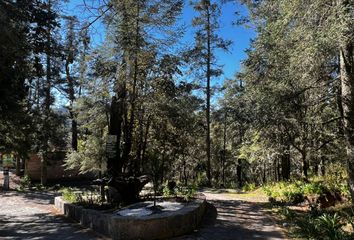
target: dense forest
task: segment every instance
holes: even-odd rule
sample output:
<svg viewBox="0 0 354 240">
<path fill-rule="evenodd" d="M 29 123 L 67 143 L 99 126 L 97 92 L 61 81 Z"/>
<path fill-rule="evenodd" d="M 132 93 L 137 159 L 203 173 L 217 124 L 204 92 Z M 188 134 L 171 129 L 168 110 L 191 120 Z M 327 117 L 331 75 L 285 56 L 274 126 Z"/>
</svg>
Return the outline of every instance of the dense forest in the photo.
<svg viewBox="0 0 354 240">
<path fill-rule="evenodd" d="M 197 0 L 190 3 L 182 0 L 149 0 L 93 1 L 92 5 L 82 6 L 96 14 L 94 19 L 85 21 L 62 10 L 65 0 L 0 0 L 0 147 L 15 152 L 24 160 L 30 152 L 41 155 L 42 185 L 47 183 L 46 168 L 49 154 L 60 149 L 66 152 L 66 168 L 116 178 L 128 176 L 138 177 L 147 174 L 160 183 L 173 179 L 187 185 L 241 188 L 248 184 L 262 185 L 272 182 L 300 179 L 306 181 L 314 177 L 335 173 L 348 181 L 347 189 L 354 200 L 354 19 L 354 2 L 350 0 L 251 0 L 233 1 L 247 7 L 249 13 L 246 17 L 235 14 L 233 22 L 256 29 L 257 35 L 250 45 L 240 71 L 234 77 L 215 84 L 215 79 L 223 79 L 223 69 L 216 54 L 219 50 L 228 52 L 231 43 L 238 39 L 224 39 L 219 33 L 222 1 Z M 194 41 L 186 45 L 182 39 L 186 30 L 179 20 L 185 4 L 191 4 L 196 14 L 191 24 L 194 34 Z M 102 44 L 92 44 L 91 28 L 98 20 L 104 28 Z M 114 146 L 107 153 L 107 141 Z"/>
</svg>

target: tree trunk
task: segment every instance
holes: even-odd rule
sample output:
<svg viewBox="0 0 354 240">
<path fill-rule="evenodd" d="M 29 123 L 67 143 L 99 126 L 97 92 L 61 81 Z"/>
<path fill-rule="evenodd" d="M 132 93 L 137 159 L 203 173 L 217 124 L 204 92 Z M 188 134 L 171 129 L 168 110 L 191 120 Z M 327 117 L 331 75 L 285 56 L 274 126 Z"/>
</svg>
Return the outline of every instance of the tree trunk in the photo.
<svg viewBox="0 0 354 240">
<path fill-rule="evenodd" d="M 264 160 L 263 167 L 263 184 L 264 184 L 267 182 L 266 179 L 267 181 L 266 176 L 266 164 Z"/>
<path fill-rule="evenodd" d="M 290 151 L 290 146 L 288 145 L 285 147 L 288 149 L 286 149 L 281 157 L 281 167 L 282 179 L 285 180 L 289 180 L 290 178 L 290 170 L 291 172 L 290 165 L 290 154 L 289 149 Z"/>
<path fill-rule="evenodd" d="M 242 177 L 242 160 L 240 159 L 238 159 L 238 162 L 236 170 L 237 175 L 237 179 L 239 187 L 240 188 L 242 188 L 243 184 Z"/>
<path fill-rule="evenodd" d="M 350 193 L 352 198 L 352 202 L 354 203 L 354 73 L 353 50 L 353 44 L 352 40 L 353 34 L 352 29 L 350 24 L 353 24 L 346 18 L 344 24 L 347 25 L 349 30 L 346 30 L 340 40 L 340 76 L 342 92 L 342 101 L 344 120 L 344 124 L 346 139 L 347 162 L 348 178 L 348 184 Z M 349 8 L 350 3 L 346 0 L 338 0 L 338 3 L 345 9 L 344 13 L 348 15 Z"/>
<path fill-rule="evenodd" d="M 46 154 L 42 153 L 41 156 L 41 183 L 44 187 L 47 183 L 47 158 Z"/>
<path fill-rule="evenodd" d="M 326 168 L 325 165 L 326 161 L 324 156 L 321 156 L 321 161 L 320 166 L 321 164 L 320 168 L 321 176 L 325 176 L 326 172 Z"/>
<path fill-rule="evenodd" d="M 112 177 L 116 177 L 120 175 L 122 171 L 121 151 L 120 144 L 121 137 L 122 117 L 122 101 L 124 101 L 124 87 L 120 86 L 117 93 L 119 100 L 115 95 L 112 99 L 110 113 L 109 129 L 108 131 L 109 135 L 116 136 L 115 148 L 114 153 L 107 155 L 107 170 L 108 174 Z"/>
<path fill-rule="evenodd" d="M 224 123 L 223 140 L 223 146 L 222 163 L 222 182 L 224 188 L 225 186 L 225 171 L 226 155 L 226 143 L 227 135 L 226 130 L 227 132 L 227 110 L 225 109 Z"/>
<path fill-rule="evenodd" d="M 308 177 L 309 164 L 307 158 L 307 154 L 304 150 L 301 154 L 302 156 L 302 169 L 304 178 L 307 179 Z"/>
<path fill-rule="evenodd" d="M 73 104 L 75 100 L 75 96 L 74 79 L 71 77 L 69 65 L 72 63 L 70 52 L 69 55 L 66 60 L 65 65 L 66 78 L 68 83 L 68 91 L 70 103 L 70 109 L 69 109 L 71 121 L 72 123 L 71 135 L 72 135 L 71 143 L 72 149 L 77 150 L 78 140 L 78 136 L 77 138 L 78 132 L 77 127 L 77 123 L 75 119 L 75 115 L 73 111 Z"/>
<path fill-rule="evenodd" d="M 206 142 L 207 164 L 207 173 L 208 185 L 211 186 L 211 149 L 210 128 L 210 105 L 211 91 L 210 87 L 211 73 L 211 32 L 210 19 L 209 4 L 207 7 L 207 21 L 206 25 L 207 35 L 207 67 L 206 76 L 207 80 L 206 95 L 206 117 L 207 131 Z"/>
<path fill-rule="evenodd" d="M 48 25 L 47 34 L 46 57 L 46 76 L 45 89 L 44 116 L 45 116 L 43 125 L 44 131 L 42 146 L 41 171 L 41 183 L 42 185 L 46 185 L 47 181 L 47 160 L 49 149 L 48 142 L 49 144 L 49 137 L 50 127 L 49 120 L 50 122 L 51 93 L 51 77 L 52 79 L 51 72 L 51 29 L 50 25 Z M 48 3 L 48 12 L 51 12 L 51 1 L 49 0 Z"/>
<path fill-rule="evenodd" d="M 19 155 L 15 155 L 16 163 L 16 175 L 19 176 L 21 175 L 21 163 Z"/>
</svg>

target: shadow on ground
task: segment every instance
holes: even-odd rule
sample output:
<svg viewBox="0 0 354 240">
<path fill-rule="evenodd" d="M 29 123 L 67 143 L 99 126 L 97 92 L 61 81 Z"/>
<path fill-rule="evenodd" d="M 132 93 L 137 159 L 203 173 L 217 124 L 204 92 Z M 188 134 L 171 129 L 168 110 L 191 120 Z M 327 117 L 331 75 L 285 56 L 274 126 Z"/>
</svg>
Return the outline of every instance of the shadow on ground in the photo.
<svg viewBox="0 0 354 240">
<path fill-rule="evenodd" d="M 191 234 L 176 238 L 173 240 L 190 240 L 194 239 L 203 240 L 211 240 L 215 239 L 222 240 L 232 240 L 263 239 L 286 239 L 281 230 L 271 218 L 264 213 L 260 205 L 258 204 L 242 201 L 224 200 L 209 200 L 209 202 L 206 215 L 202 221 L 200 229 Z"/>
<path fill-rule="evenodd" d="M 103 239 L 91 231 L 83 228 L 79 224 L 72 222 L 65 218 L 60 216 L 54 215 L 52 211 L 54 210 L 52 204 L 54 197 L 58 194 L 47 192 L 13 192 L 0 192 L 0 239 L 37 239 L 60 240 L 66 240 Z"/>
</svg>

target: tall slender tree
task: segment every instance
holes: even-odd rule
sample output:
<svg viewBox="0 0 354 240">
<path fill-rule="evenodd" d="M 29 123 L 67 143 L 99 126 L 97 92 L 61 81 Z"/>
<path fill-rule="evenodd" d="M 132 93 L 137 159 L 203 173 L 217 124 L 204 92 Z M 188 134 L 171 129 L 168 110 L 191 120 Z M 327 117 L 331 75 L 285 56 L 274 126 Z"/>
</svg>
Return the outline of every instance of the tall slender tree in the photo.
<svg viewBox="0 0 354 240">
<path fill-rule="evenodd" d="M 196 73 L 198 78 L 205 79 L 205 84 L 203 83 L 202 85 L 206 95 L 206 104 L 205 108 L 206 122 L 206 136 L 205 140 L 206 160 L 206 170 L 208 182 L 208 185 L 211 185 L 212 178 L 211 173 L 211 135 L 210 137 L 211 113 L 212 79 L 221 75 L 222 71 L 221 67 L 217 63 L 215 52 L 218 48 L 227 52 L 232 41 L 227 41 L 220 37 L 217 32 L 219 28 L 219 18 L 221 14 L 219 3 L 217 1 L 203 0 L 191 2 L 194 9 L 198 15 L 193 20 L 192 25 L 197 29 L 195 35 L 195 45 L 186 55 L 189 62 L 193 64 L 195 69 L 198 69 Z"/>
</svg>

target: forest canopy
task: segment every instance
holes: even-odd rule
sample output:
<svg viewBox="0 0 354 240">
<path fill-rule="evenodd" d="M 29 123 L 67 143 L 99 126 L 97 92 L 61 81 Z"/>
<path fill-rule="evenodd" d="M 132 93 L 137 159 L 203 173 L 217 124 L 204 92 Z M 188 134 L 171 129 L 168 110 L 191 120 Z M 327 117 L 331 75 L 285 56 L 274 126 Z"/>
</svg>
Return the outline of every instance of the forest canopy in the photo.
<svg viewBox="0 0 354 240">
<path fill-rule="evenodd" d="M 239 187 L 249 184 L 262 185 L 271 182 L 325 176 L 337 168 L 348 182 L 347 189 L 354 200 L 354 11 L 354 0 L 255 0 L 225 1 L 197 0 L 193 1 L 173 0 L 160 1 L 150 0 L 95 1 L 90 5 L 81 4 L 81 8 L 87 8 L 93 15 L 85 19 L 63 9 L 68 1 L 54 0 L 0 0 L 0 147 L 17 153 L 25 160 L 31 152 L 41 156 L 41 182 L 46 185 L 47 179 L 46 169 L 50 153 L 65 150 L 65 168 L 116 179 L 147 174 L 160 183 L 173 179 L 187 185 Z M 229 21 L 253 28 L 256 34 L 248 49 L 240 70 L 231 78 L 225 78 L 224 69 L 220 61 L 220 52 L 228 52 L 234 41 L 236 45 L 239 35 L 227 40 L 220 30 L 223 3 L 236 8 L 241 4 L 248 12 L 247 16 L 234 14 Z M 187 4 L 195 14 L 187 28 L 180 21 Z M 99 26 L 102 42 L 93 44 L 93 26 Z M 191 42 L 185 43 L 184 34 L 191 34 Z"/>
</svg>

